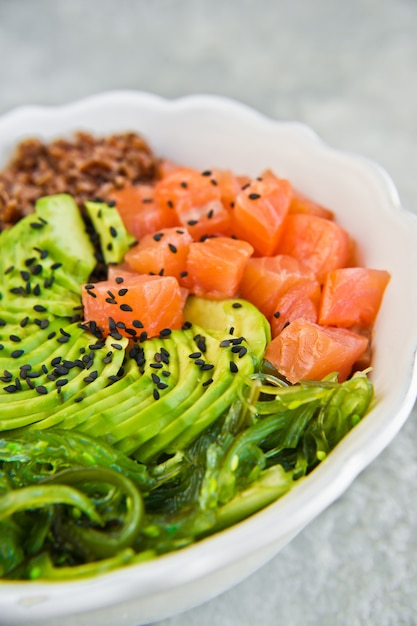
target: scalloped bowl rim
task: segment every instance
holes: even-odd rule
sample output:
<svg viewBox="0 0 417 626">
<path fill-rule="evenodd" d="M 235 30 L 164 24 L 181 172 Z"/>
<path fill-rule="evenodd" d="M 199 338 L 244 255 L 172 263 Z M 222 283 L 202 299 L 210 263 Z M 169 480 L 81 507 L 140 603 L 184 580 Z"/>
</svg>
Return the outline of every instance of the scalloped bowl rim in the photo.
<svg viewBox="0 0 417 626">
<path fill-rule="evenodd" d="M 135 619 L 158 619 L 192 606 L 231 586 L 273 555 L 315 517 L 340 496 L 360 472 L 381 453 L 401 428 L 411 411 L 417 394 L 417 370 L 416 366 L 417 326 L 410 323 L 417 318 L 417 288 L 403 258 L 396 260 L 393 251 L 388 258 L 393 270 L 401 269 L 401 277 L 393 276 L 376 328 L 376 335 L 384 336 L 383 351 L 386 356 L 392 352 L 398 356 L 392 378 L 396 387 L 386 391 L 387 367 L 378 361 L 378 340 L 375 371 L 375 386 L 382 399 L 314 472 L 287 495 L 245 521 L 191 546 L 148 562 L 129 566 L 96 578 L 66 582 L 0 582 L 0 615 L 7 616 L 11 623 L 27 624 L 29 604 L 31 619 L 40 620 L 108 607 L 136 599 Z M 288 154 L 276 156 L 282 171 L 304 191 L 323 202 L 333 195 L 337 197 L 337 189 L 324 191 L 322 181 L 315 179 L 316 171 L 326 167 L 336 176 L 342 166 L 348 196 L 350 184 L 357 185 L 377 206 L 370 212 L 380 211 L 384 221 L 375 238 L 381 237 L 380 246 L 386 243 L 389 231 L 398 232 L 399 242 L 393 247 L 408 259 L 408 266 L 417 266 L 417 218 L 402 207 L 395 186 L 386 172 L 371 160 L 329 147 L 304 123 L 275 121 L 245 105 L 223 97 L 201 94 L 169 100 L 145 92 L 117 91 L 97 95 L 63 106 L 24 106 L 0 117 L 0 163 L 6 159 L 17 140 L 35 132 L 47 138 L 82 128 L 98 133 L 131 129 L 126 123 L 136 119 L 135 130 L 143 134 L 157 154 L 199 167 L 211 166 L 207 159 L 216 155 L 218 167 L 245 168 L 239 171 L 256 174 L 275 163 L 263 163 L 258 151 L 247 155 L 246 136 L 251 139 L 250 147 L 270 146 L 271 138 L 278 138 L 287 148 Z M 234 565 L 234 571 L 219 590 L 200 589 L 191 597 L 178 600 L 175 608 L 157 609 L 158 597 L 168 590 L 179 591 Z M 388 340 L 385 331 L 392 330 L 397 293 L 407 305 L 408 334 L 401 327 L 397 337 Z M 141 602 L 153 597 L 155 606 L 141 616 Z M 263 556 L 239 571 L 239 564 L 258 552 Z M 203 147 L 194 146 L 188 124 L 203 142 Z M 229 139 L 221 150 L 214 142 L 215 136 Z M 379 260 L 377 244 L 373 243 L 375 260 Z M 239 151 L 232 140 L 242 142 Z M 337 220 L 343 224 L 343 212 Z M 181 144 L 176 143 L 182 130 Z M 274 148 L 268 150 L 274 156 Z"/>
</svg>

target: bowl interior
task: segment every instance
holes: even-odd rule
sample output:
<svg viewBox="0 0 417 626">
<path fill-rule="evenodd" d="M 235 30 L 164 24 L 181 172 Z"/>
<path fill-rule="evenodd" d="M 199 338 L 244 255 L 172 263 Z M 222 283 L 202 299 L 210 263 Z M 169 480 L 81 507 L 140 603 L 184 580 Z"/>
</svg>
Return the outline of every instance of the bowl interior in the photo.
<svg viewBox="0 0 417 626">
<path fill-rule="evenodd" d="M 155 153 L 183 164 L 199 168 L 226 167 L 243 174 L 258 175 L 266 167 L 291 180 L 295 187 L 332 209 L 338 222 L 347 229 L 358 244 L 360 262 L 369 267 L 388 270 L 392 275 L 374 332 L 374 356 L 372 378 L 375 385 L 377 400 L 371 412 L 312 474 L 284 498 L 237 526 L 176 554 L 106 575 L 98 580 L 57 584 L 0 583 L 0 605 L 13 623 L 23 623 L 22 598 L 34 593 L 44 594 L 44 600 L 31 608 L 39 619 L 102 606 L 135 597 L 139 600 L 150 594 L 158 600 L 158 593 L 181 586 L 183 600 L 177 601 L 175 611 L 193 605 L 185 599 L 187 586 L 272 546 L 276 546 L 275 551 L 341 494 L 360 471 L 378 455 L 400 429 L 412 408 L 417 388 L 415 357 L 417 342 L 417 285 L 413 274 L 417 263 L 417 218 L 401 207 L 395 187 L 387 175 L 375 164 L 358 156 L 340 152 L 327 146 L 308 128 L 300 124 L 274 122 L 242 105 L 218 97 L 196 96 L 169 101 L 144 93 L 114 92 L 62 107 L 53 108 L 27 107 L 8 114 L 0 120 L 0 167 L 4 164 L 19 139 L 34 135 L 47 139 L 70 134 L 74 130 L 83 129 L 99 134 L 128 130 L 138 131 L 148 140 Z M 212 596 L 210 584 L 193 597 L 198 601 Z M 228 587 L 240 578 L 236 566 L 222 587 Z"/>
</svg>

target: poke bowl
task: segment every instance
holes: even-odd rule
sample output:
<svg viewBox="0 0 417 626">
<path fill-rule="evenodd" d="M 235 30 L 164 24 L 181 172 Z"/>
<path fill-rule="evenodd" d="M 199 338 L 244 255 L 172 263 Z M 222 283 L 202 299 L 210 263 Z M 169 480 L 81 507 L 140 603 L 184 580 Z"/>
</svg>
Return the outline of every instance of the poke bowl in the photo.
<svg viewBox="0 0 417 626">
<path fill-rule="evenodd" d="M 143 92 L 109 92 L 60 107 L 22 107 L 0 118 L 0 168 L 6 168 L 19 142 L 33 136 L 44 144 L 80 132 L 100 137 L 124 133 L 139 133 L 171 174 L 178 164 L 211 177 L 211 171 L 233 171 L 244 177 L 241 187 L 274 172 L 317 206 L 330 210 L 331 220 L 354 241 L 355 266 L 373 268 L 390 276 L 371 332 L 372 358 L 364 377 L 372 384 L 373 396 L 364 416 L 326 453 L 319 454 L 314 446 L 318 461 L 296 479 L 291 488 L 284 488 L 257 508 L 231 518 L 233 523 L 216 523 L 203 527 L 190 542 L 179 538 L 174 549 L 144 550 L 141 558 L 133 558 L 130 543 L 121 556 L 119 566 L 65 578 L 39 576 L 32 553 L 30 575 L 0 577 L 0 624 L 72 624 L 136 626 L 162 619 L 202 603 L 233 586 L 277 554 L 295 536 L 348 488 L 357 475 L 391 442 L 411 412 L 416 397 L 417 291 L 413 270 L 417 265 L 417 219 L 402 207 L 393 182 L 380 166 L 364 158 L 328 147 L 311 129 L 300 123 L 275 121 L 239 103 L 220 97 L 198 95 L 169 101 Z M 20 462 L 15 447 L 6 447 L 10 433 L 29 432 L 31 423 L 9 409 L 22 384 L 1 369 L 2 380 L 8 401 L 3 400 L 0 435 L 0 454 L 10 453 L 11 464 Z M 230 375 L 248 356 L 239 336 L 234 344 L 231 338 L 224 340 L 235 355 L 219 378 L 232 387 Z M 58 235 L 58 255 L 67 253 L 80 258 L 71 271 L 78 272 L 82 255 L 69 230 Z M 48 411 L 51 422 L 61 413 L 69 377 L 68 370 L 56 385 L 58 404 Z M 151 441 L 133 449 L 140 463 L 163 453 Z M 115 208 L 101 197 L 91 197 L 89 219 Z M 220 445 L 218 436 L 225 438 L 230 432 L 210 430 L 211 456 L 206 458 L 205 469 Z M 183 456 L 177 457 L 170 446 L 164 459 L 164 471 L 175 471 L 175 462 L 183 463 Z M 152 399 L 157 403 L 167 383 L 153 373 Z M 93 515 L 83 499 L 78 501 L 79 509 L 73 520 L 83 532 L 82 515 Z M 130 337 L 123 337 L 115 327 L 110 328 L 115 355 L 120 349 L 119 340 L 127 345 Z M 207 348 L 198 335 L 196 353 L 189 354 L 195 365 Z M 75 502 L 69 489 L 54 506 L 58 509 Z M 35 382 L 26 386 L 36 385 L 37 401 L 46 403 L 46 387 Z M 36 222 L 26 220 L 33 232 L 43 228 L 42 205 Z M 218 498 L 214 479 L 207 482 L 206 498 Z M 5 292 L 3 283 L 0 316 L 8 322 Z M 144 533 L 153 546 L 157 524 L 156 520 Z M 185 451 L 195 442 L 191 434 L 173 440 L 183 442 Z M 85 456 L 94 455 L 86 438 L 79 441 Z M 31 262 L 19 273 L 22 280 L 31 273 L 37 262 Z M 123 258 L 117 257 L 116 280 L 124 275 Z M 85 280 L 84 293 L 90 296 L 98 286 Z M 339 383 L 331 378 L 320 389 L 323 394 Z M 4 429 L 6 415 L 16 420 L 17 427 Z M 14 247 L 24 246 L 25 232 L 12 241 Z M 66 344 L 67 332 L 57 323 L 58 337 Z M 287 392 L 294 387 L 289 373 L 282 385 Z M 232 298 L 235 314 L 243 305 L 235 293 Z M 64 424 L 76 424 L 75 412 L 66 414 Z M 39 443 L 48 429 L 44 427 L 31 440 Z M 258 478 L 265 470 L 252 463 L 251 468 Z M 116 299 L 106 284 L 106 298 L 112 304 Z M 262 390 L 274 377 L 269 373 L 264 374 Z M 17 356 L 19 339 L 13 334 L 13 353 Z M 53 490 L 53 481 L 45 477 L 41 485 Z M 58 316 L 62 315 L 59 297 L 53 305 Z M 2 266 L 3 276 L 14 274 L 10 267 Z M 17 524 L 23 513 L 17 506 L 14 513 Z M 101 546 L 100 558 L 105 560 L 110 554 Z M 44 332 L 51 321 L 36 323 Z M 257 317 L 252 325 L 257 332 L 262 325 Z M 153 365 L 162 367 L 164 351 Z M 210 389 L 209 363 L 204 381 Z M 251 187 L 250 202 L 260 199 Z M 137 434 L 126 437 L 127 450 Z M 231 456 L 231 472 L 236 470 L 236 458 Z M 45 521 L 45 528 L 55 531 L 57 526 Z M 45 260 L 42 248 L 35 247 L 40 259 Z M 45 517 L 54 509 L 48 500 Z M 129 240 L 129 255 L 137 243 Z M 171 242 L 170 251 L 176 254 L 179 250 Z M 250 483 L 244 495 L 250 501 Z M 90 370 L 88 383 L 96 384 Z M 311 382 L 304 387 L 305 394 L 311 390 Z M 194 420 L 198 424 L 204 420 L 199 414 Z M 89 467 L 82 479 L 87 483 Z M 240 395 L 235 400 L 246 406 Z M 24 223 L 24 217 L 10 231 Z M 240 237 L 231 237 L 234 246 Z M 116 232 L 110 221 L 110 234 Z M 204 241 L 217 241 L 214 235 Z M 62 359 L 53 366 L 63 366 Z M 31 508 L 37 510 L 36 498 Z M 104 347 L 96 343 L 97 352 Z M 94 334 L 96 326 L 87 329 Z M 227 472 L 223 476 L 229 486 Z M 2 471 L 13 466 L 5 464 Z"/>
</svg>

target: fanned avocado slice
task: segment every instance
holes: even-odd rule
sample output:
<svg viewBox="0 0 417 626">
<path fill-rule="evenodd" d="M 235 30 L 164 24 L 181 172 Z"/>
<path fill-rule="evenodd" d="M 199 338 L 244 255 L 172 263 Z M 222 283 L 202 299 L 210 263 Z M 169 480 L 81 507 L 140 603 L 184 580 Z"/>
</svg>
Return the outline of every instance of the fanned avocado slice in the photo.
<svg viewBox="0 0 417 626">
<path fill-rule="evenodd" d="M 66 194 L 59 194 L 42 198 L 37 201 L 34 214 L 25 217 L 12 228 L 4 231 L 0 235 L 0 300 L 2 309 L 16 312 L 20 311 L 26 315 L 46 311 L 53 315 L 71 317 L 76 307 L 80 304 L 81 284 L 87 282 L 96 264 L 94 249 L 87 233 L 79 210 L 72 197 Z"/>
<path fill-rule="evenodd" d="M 135 238 L 128 232 L 117 209 L 111 205 L 101 202 L 96 202 L 86 201 L 85 207 L 95 229 L 99 236 L 101 249 L 105 263 L 110 264 L 114 263 L 117 264 L 122 262 L 125 254 L 135 242 Z"/>
<path fill-rule="evenodd" d="M 244 337 L 258 361 L 262 359 L 267 344 L 271 339 L 271 332 L 269 322 L 257 308 L 248 301 L 241 299 L 215 301 L 196 296 L 190 296 L 187 300 L 184 310 L 184 318 L 188 321 L 210 331 L 218 331 L 222 337 L 228 331 L 235 335 Z"/>
</svg>

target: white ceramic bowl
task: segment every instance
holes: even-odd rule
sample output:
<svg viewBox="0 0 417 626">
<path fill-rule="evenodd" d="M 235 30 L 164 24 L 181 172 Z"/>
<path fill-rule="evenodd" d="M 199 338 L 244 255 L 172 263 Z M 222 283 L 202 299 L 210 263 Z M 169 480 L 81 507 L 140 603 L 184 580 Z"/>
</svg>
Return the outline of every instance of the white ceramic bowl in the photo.
<svg viewBox="0 0 417 626">
<path fill-rule="evenodd" d="M 0 582 L 0 624 L 41 625 L 135 626 L 154 621 L 192 607 L 209 599 L 240 581 L 273 556 L 315 517 L 341 495 L 358 474 L 389 444 L 409 415 L 416 397 L 417 295 L 417 218 L 401 207 L 395 187 L 385 172 L 369 160 L 329 148 L 308 128 L 302 124 L 273 121 L 242 105 L 219 97 L 195 96 L 169 101 L 148 94 L 131 92 L 113 92 L 61 107 L 25 107 L 5 115 L 0 121 L 0 167 L 8 159 L 15 144 L 23 137 L 37 135 L 47 140 L 81 128 L 100 134 L 134 129 L 143 134 L 157 154 L 197 168 L 230 167 L 237 172 L 258 175 L 264 168 L 271 168 L 292 181 L 296 187 L 335 211 L 337 221 L 351 233 L 359 245 L 360 261 L 368 267 L 387 269 L 392 276 L 375 329 L 375 350 L 372 375 L 378 401 L 375 407 L 312 474 L 283 498 L 244 522 L 190 547 L 150 562 L 125 568 L 94 579 L 57 583 L 27 582 L 16 583 Z"/>
</svg>

